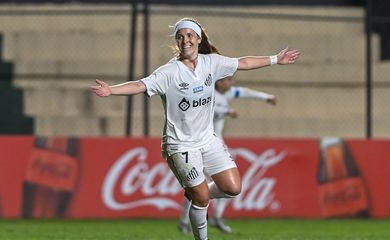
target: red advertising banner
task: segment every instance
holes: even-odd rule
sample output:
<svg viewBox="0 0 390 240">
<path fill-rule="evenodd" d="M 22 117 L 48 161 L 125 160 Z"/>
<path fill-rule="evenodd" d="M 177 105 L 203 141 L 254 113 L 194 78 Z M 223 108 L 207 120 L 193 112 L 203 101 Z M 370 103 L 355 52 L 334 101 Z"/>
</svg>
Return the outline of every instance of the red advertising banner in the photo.
<svg viewBox="0 0 390 240">
<path fill-rule="evenodd" d="M 175 218 L 179 216 L 183 199 L 183 191 L 160 153 L 160 139 L 138 138 L 70 138 L 66 137 L 2 136 L 0 142 L 0 218 L 18 218 L 22 217 L 37 218 L 63 217 L 70 218 Z M 324 138 L 320 139 L 227 139 L 231 154 L 235 158 L 242 177 L 242 193 L 230 201 L 225 213 L 226 217 L 237 218 L 290 217 L 318 218 L 337 217 L 364 217 L 383 218 L 390 217 L 390 140 L 354 140 L 335 138 Z"/>
</svg>

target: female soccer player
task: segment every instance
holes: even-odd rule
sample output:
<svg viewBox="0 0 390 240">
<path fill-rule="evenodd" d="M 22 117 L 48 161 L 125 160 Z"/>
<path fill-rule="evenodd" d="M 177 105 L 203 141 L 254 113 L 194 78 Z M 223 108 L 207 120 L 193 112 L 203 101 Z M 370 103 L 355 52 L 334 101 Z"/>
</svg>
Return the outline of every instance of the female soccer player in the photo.
<svg viewBox="0 0 390 240">
<path fill-rule="evenodd" d="M 290 64 L 295 62 L 300 54 L 300 50 L 293 50 L 283 49 L 279 54 L 271 56 L 250 56 L 234 58 L 213 54 L 218 51 L 209 41 L 206 32 L 196 20 L 189 18 L 180 19 L 175 25 L 174 33 L 177 49 L 177 55 L 167 63 L 156 70 L 150 75 L 138 81 L 133 81 L 111 86 L 100 80 L 96 80 L 97 85 L 90 88 L 99 96 L 106 97 L 112 95 L 132 95 L 146 92 L 149 96 L 160 95 L 162 100 L 166 118 L 162 139 L 162 152 L 171 170 L 185 190 L 186 194 L 192 201 L 189 215 L 195 239 L 208 239 L 207 228 L 207 210 L 210 199 L 233 197 L 239 194 L 241 190 L 241 179 L 235 163 L 231 158 L 222 141 L 214 135 L 213 124 L 213 101 L 215 92 L 214 85 L 217 80 L 232 75 L 238 70 L 251 70 L 275 64 Z M 208 184 L 205 179 L 204 171 L 214 180 Z"/>
<path fill-rule="evenodd" d="M 217 81 L 215 85 L 216 92 L 215 93 L 215 105 L 213 122 L 216 135 L 223 140 L 223 131 L 226 118 L 227 117 L 237 118 L 238 114 L 235 109 L 230 107 L 230 101 L 236 98 L 249 99 L 258 99 L 266 102 L 272 105 L 276 105 L 276 99 L 274 95 L 242 87 L 237 87 L 233 86 L 233 78 L 230 76 Z M 213 213 L 209 220 L 212 226 L 216 227 L 221 231 L 225 233 L 231 233 L 232 231 L 231 227 L 225 224 L 223 220 L 223 213 L 229 201 L 229 198 L 219 198 L 213 200 Z M 178 227 L 181 232 L 188 233 L 191 231 L 189 224 L 189 219 L 188 214 L 191 203 L 187 198 L 185 198 L 181 215 Z"/>
</svg>

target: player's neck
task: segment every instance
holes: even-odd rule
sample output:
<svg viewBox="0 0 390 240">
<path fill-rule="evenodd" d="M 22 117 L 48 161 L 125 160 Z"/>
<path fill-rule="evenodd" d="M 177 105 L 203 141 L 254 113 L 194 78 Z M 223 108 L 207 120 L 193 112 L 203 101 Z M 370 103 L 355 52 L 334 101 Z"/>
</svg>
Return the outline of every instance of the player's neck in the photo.
<svg viewBox="0 0 390 240">
<path fill-rule="evenodd" d="M 198 60 L 197 55 L 193 57 L 189 59 L 190 58 L 184 59 L 181 60 L 183 64 L 187 66 L 187 67 L 193 71 L 195 71 L 196 65 L 197 67 Z"/>
</svg>

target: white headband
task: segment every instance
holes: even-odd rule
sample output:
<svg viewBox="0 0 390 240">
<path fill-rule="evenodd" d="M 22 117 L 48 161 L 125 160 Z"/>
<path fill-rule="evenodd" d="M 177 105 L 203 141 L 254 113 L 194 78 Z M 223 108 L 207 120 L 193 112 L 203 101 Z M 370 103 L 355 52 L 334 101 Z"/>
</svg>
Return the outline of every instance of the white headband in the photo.
<svg viewBox="0 0 390 240">
<path fill-rule="evenodd" d="M 202 37 L 201 34 L 201 29 L 198 24 L 192 21 L 184 20 L 182 21 L 180 21 L 177 25 L 176 23 L 174 34 L 176 37 L 176 34 L 179 30 L 184 28 L 188 28 L 192 30 L 200 37 Z"/>
</svg>

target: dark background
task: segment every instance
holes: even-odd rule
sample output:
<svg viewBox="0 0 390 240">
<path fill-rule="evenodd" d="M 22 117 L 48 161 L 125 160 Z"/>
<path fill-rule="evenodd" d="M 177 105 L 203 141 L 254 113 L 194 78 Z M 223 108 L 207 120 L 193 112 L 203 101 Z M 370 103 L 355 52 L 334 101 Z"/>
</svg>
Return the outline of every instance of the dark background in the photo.
<svg viewBox="0 0 390 240">
<path fill-rule="evenodd" d="M 365 0 L 264 0 L 260 1 L 248 0 L 212 0 L 214 1 L 206 0 L 189 0 L 185 1 L 179 0 L 148 0 L 149 3 L 156 4 L 163 4 L 186 5 L 291 5 L 319 5 L 330 6 L 328 5 L 362 6 L 365 4 Z M 119 0 L 113 0 L 109 1 L 105 0 L 44 0 L 4 0 L 0 2 L 3 3 L 43 3 L 112 3 L 128 3 L 133 1 Z M 144 2 L 139 0 L 138 2 Z"/>
</svg>

